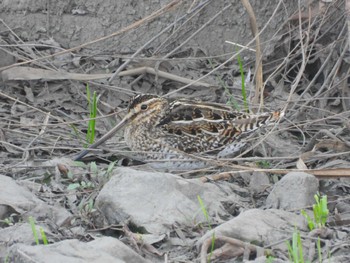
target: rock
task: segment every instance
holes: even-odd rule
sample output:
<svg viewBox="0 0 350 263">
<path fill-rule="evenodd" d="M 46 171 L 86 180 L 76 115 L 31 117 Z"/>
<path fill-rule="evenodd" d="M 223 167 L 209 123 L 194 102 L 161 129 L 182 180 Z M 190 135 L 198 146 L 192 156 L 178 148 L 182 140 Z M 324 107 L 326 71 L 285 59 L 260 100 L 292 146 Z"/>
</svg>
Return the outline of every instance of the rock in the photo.
<svg viewBox="0 0 350 263">
<path fill-rule="evenodd" d="M 267 173 L 259 172 L 253 172 L 252 176 L 250 178 L 249 189 L 254 193 L 259 193 L 263 192 L 270 186 L 270 182 L 269 177 L 265 174 Z"/>
<path fill-rule="evenodd" d="M 119 240 L 111 237 L 103 237 L 87 243 L 77 240 L 66 240 L 48 245 L 39 245 L 31 246 L 23 244 L 16 244 L 10 248 L 9 262 L 19 262 L 23 263 L 40 262 L 60 263 L 61 262 L 69 263 L 102 262 L 114 262 L 118 263 L 127 262 L 143 263 L 150 262 L 143 258 Z"/>
<path fill-rule="evenodd" d="M 166 173 L 138 171 L 133 169 L 121 167 L 115 170 L 115 174 L 103 188 L 96 199 L 96 207 L 104 216 L 110 224 L 126 223 L 130 220 L 133 224 L 145 228 L 149 233 L 160 234 L 168 232 L 175 223 L 185 226 L 192 226 L 201 222 L 206 222 L 197 197 L 200 196 L 211 218 L 217 214 L 224 215 L 228 215 L 221 202 L 241 203 L 240 197 L 233 193 L 231 189 L 223 184 L 219 186 L 208 183 L 204 184 L 198 180 L 187 180 L 175 175 Z"/>
<path fill-rule="evenodd" d="M 238 216 L 208 232 L 199 240 L 199 246 L 205 239 L 213 237 L 212 236 L 214 230 L 216 236 L 225 236 L 235 238 L 243 241 L 250 242 L 254 241 L 255 244 L 261 244 L 268 245 L 292 236 L 292 233 L 296 227 L 299 231 L 308 230 L 305 218 L 301 215 L 296 214 L 281 210 L 273 209 L 264 210 L 256 209 L 251 209 L 242 213 Z"/>
<path fill-rule="evenodd" d="M 35 218 L 41 217 L 42 218 L 50 218 L 56 225 L 61 226 L 70 220 L 71 215 L 68 211 L 61 207 L 55 207 L 47 204 L 38 198 L 26 188 L 21 186 L 17 184 L 17 182 L 8 176 L 0 175 L 0 195 L 1 219 L 3 219 L 15 212 L 21 215 L 25 218 L 32 216 Z"/>
<path fill-rule="evenodd" d="M 270 260 L 265 257 L 267 256 L 262 256 L 255 259 L 256 260 L 246 261 L 246 263 L 265 263 L 269 262 L 274 263 L 290 263 L 290 261 L 286 261 L 279 259 L 274 258 L 273 260 L 269 261 Z"/>
<path fill-rule="evenodd" d="M 289 134 L 285 133 L 281 134 L 282 136 L 276 133 L 272 133 L 264 139 L 264 143 L 265 143 L 269 146 L 267 147 L 271 152 L 268 154 L 271 156 L 276 156 L 283 157 L 292 156 L 297 152 L 300 150 L 300 146 L 298 145 L 298 141 Z M 258 148 L 260 147 L 262 146 L 258 146 Z"/>
<path fill-rule="evenodd" d="M 15 225 L 0 229 L 0 261 L 8 255 L 8 247 L 13 246 L 11 245 L 21 243 L 29 245 L 36 243 L 35 242 L 31 226 L 29 223 L 17 223 Z M 48 240 L 50 240 L 51 235 L 50 231 L 46 228 L 43 227 L 44 230 Z M 37 233 L 40 233 L 40 226 L 36 225 L 35 226 Z M 41 240 L 40 235 L 39 236 L 39 240 Z"/>
<path fill-rule="evenodd" d="M 327 258 L 327 262 L 330 263 L 346 263 L 350 262 L 350 255 L 340 255 L 338 256 L 332 256 L 329 258 Z"/>
<path fill-rule="evenodd" d="M 311 205 L 315 203 L 314 196 L 318 191 L 319 186 L 319 182 L 317 178 L 312 175 L 302 172 L 290 172 L 283 177 L 273 188 L 266 201 L 266 206 L 272 208 L 278 208 L 286 210 L 297 209 L 301 209 Z"/>
<path fill-rule="evenodd" d="M 16 62 L 16 58 L 12 55 L 11 55 L 3 50 L 0 50 L 0 68 L 10 65 L 14 64 Z"/>
</svg>

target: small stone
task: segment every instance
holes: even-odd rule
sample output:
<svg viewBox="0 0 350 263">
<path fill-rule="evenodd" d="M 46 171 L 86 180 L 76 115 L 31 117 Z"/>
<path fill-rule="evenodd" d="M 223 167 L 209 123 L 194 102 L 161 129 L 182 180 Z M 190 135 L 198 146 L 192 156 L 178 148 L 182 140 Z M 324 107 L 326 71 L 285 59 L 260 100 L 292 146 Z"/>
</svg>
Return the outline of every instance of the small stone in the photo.
<svg viewBox="0 0 350 263">
<path fill-rule="evenodd" d="M 302 172 L 290 172 L 283 177 L 273 188 L 266 201 L 266 206 L 270 208 L 278 208 L 286 210 L 301 209 L 310 206 L 315 203 L 314 196 L 318 191 L 319 187 L 319 182 L 317 178 L 310 174 Z"/>
<path fill-rule="evenodd" d="M 253 173 L 250 180 L 249 187 L 250 191 L 254 193 L 259 193 L 263 192 L 270 186 L 270 182 L 269 177 L 265 174 L 267 173 L 259 172 L 253 172 Z"/>
</svg>

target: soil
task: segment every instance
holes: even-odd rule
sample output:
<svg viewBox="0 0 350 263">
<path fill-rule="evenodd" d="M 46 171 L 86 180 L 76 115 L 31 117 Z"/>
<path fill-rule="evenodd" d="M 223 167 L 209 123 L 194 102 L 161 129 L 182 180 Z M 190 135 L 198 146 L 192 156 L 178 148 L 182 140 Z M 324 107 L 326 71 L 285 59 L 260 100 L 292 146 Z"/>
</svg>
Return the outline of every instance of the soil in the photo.
<svg viewBox="0 0 350 263">
<path fill-rule="evenodd" d="M 296 1 L 250 1 L 256 17 L 262 55 L 263 75 L 256 70 L 256 44 L 251 28 L 253 23 L 241 1 L 177 1 L 167 6 L 172 1 L 79 1 L 35 1 L 31 0 L 9 1 L 0 1 L 0 88 L 0 174 L 15 180 L 14 191 L 31 191 L 20 199 L 43 205 L 42 211 L 33 210 L 33 206 L 18 207 L 18 201 L 6 199 L 18 194 L 10 191 L 0 204 L 7 209 L 0 213 L 1 231 L 13 229 L 28 221 L 29 214 L 50 234 L 49 243 L 54 244 L 62 240 L 77 239 L 82 242 L 89 242 L 98 236 L 110 236 L 120 239 L 133 251 L 152 262 L 163 261 L 165 256 L 169 262 L 199 262 L 198 240 L 212 225 L 172 227 L 150 247 L 141 247 L 133 235 L 144 231 L 126 220 L 112 223 L 100 219 L 105 216 L 93 206 L 97 198 L 117 166 L 130 166 L 140 170 L 147 169 L 135 162 L 120 133 L 115 136 L 86 159 L 85 166 L 77 167 L 70 161 L 86 144 L 86 136 L 89 113 L 89 94 L 97 93 L 98 111 L 96 123 L 96 138 L 101 137 L 121 119 L 132 95 L 143 93 L 157 94 L 171 98 L 183 98 L 228 104 L 237 110 L 245 110 L 239 61 L 244 71 L 248 105 L 255 112 L 259 105 L 254 105 L 256 79 L 262 76 L 264 89 L 260 111 L 285 110 L 285 116 L 277 128 L 264 130 L 255 135 L 239 155 L 227 160 L 230 164 L 248 167 L 246 172 L 237 173 L 232 180 L 232 172 L 238 170 L 219 167 L 202 171 L 186 171 L 176 175 L 191 180 L 198 178 L 210 185 L 225 179 L 225 187 L 242 198 L 235 204 L 222 202 L 226 215 L 216 222 L 217 226 L 253 208 L 267 209 L 266 199 L 282 176 L 290 171 L 301 170 L 318 178 L 317 190 L 329 199 L 329 217 L 325 228 L 339 235 L 321 235 L 323 250 L 329 249 L 330 258 L 335 262 L 350 251 L 350 238 L 341 234 L 349 233 L 350 205 L 350 121 L 349 48 L 347 26 L 350 22 L 344 1 L 303 3 L 299 7 Z M 2 241 L 0 259 L 12 261 L 13 243 Z M 216 258 L 217 262 L 235 262 L 247 259 L 242 254 Z M 275 207 L 299 215 L 301 210 L 310 206 L 282 207 Z M 175 244 L 174 238 L 192 240 L 186 245 Z M 44 213 L 48 209 L 59 215 L 54 219 Z M 285 259 L 289 256 L 286 250 L 275 257 Z M 310 261 L 319 262 L 317 256 Z M 291 194 L 284 199 L 294 199 Z M 257 172 L 248 172 L 253 167 Z M 304 240 L 313 240 L 304 235 Z M 7 185 L 0 185 L 5 190 Z"/>
</svg>

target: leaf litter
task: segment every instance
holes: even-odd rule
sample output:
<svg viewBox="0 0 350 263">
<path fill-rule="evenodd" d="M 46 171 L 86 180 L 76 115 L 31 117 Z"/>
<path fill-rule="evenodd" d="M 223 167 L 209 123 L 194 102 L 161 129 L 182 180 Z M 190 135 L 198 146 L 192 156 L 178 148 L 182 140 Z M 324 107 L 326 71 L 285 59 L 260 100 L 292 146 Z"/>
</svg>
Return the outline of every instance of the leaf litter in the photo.
<svg viewBox="0 0 350 263">
<path fill-rule="evenodd" d="M 94 205 L 96 197 L 112 175 L 115 166 L 122 166 L 131 161 L 121 135 L 116 136 L 100 151 L 96 151 L 97 158 L 90 158 L 97 163 L 76 164 L 69 161 L 83 146 L 87 124 L 88 113 L 85 89 L 86 84 L 101 94 L 99 112 L 102 117 L 113 112 L 123 112 L 131 95 L 140 92 L 164 95 L 177 90 L 185 84 L 206 74 L 222 64 L 222 59 L 211 57 L 209 51 L 188 44 L 168 60 L 150 63 L 138 56 L 139 62 L 131 62 L 122 76 L 109 83 L 108 79 L 112 76 L 114 71 L 123 65 L 124 58 L 98 54 L 88 56 L 81 50 L 74 51 L 74 55 L 57 56 L 28 65 L 2 70 L 3 87 L 0 96 L 0 118 L 1 160 L 0 168 L 3 174 L 26 184 L 35 183 L 38 187 L 30 189 L 45 203 L 63 208 L 73 214 L 59 228 L 48 218 L 44 220 L 50 230 L 51 243 L 63 239 L 77 238 L 84 241 L 90 241 L 96 233 L 118 237 L 128 237 L 126 242 L 140 254 L 149 253 L 148 258 L 158 259 L 167 254 L 171 259 L 194 260 L 200 256 L 194 251 L 193 244 L 209 226 L 203 225 L 191 228 L 181 225 L 163 235 L 150 236 L 128 223 L 116 227 L 105 219 Z M 322 8 L 317 16 L 303 17 L 300 27 L 297 19 L 292 17 L 277 30 L 275 36 L 267 45 L 268 54 L 264 54 L 263 63 L 265 86 L 264 94 L 265 106 L 276 109 L 287 105 L 286 119 L 261 142 L 256 138 L 249 143 L 247 152 L 243 155 L 225 161 L 260 169 L 262 159 L 269 168 L 309 170 L 316 169 L 344 169 L 339 175 L 349 175 L 350 137 L 350 105 L 348 80 L 349 68 L 346 39 L 348 33 L 344 33 L 345 23 L 349 18 L 339 10 L 340 1 L 334 1 L 325 12 Z M 238 103 L 242 105 L 239 70 L 236 61 L 232 61 L 202 80 L 204 85 L 197 87 L 193 85 L 170 97 L 183 97 L 223 103 L 231 98 L 219 83 L 226 83 Z M 341 236 L 342 229 L 349 230 L 348 215 L 350 211 L 349 198 L 349 178 L 336 179 L 320 179 L 322 192 L 328 195 L 331 205 L 333 230 Z M 54 45 L 44 39 L 38 39 L 37 43 L 51 46 L 42 50 L 29 47 L 21 48 L 12 32 L 2 33 L 2 42 L 12 46 L 5 49 L 19 60 L 21 55 L 33 60 L 61 50 L 59 40 L 54 40 Z M 188 172 L 184 177 L 188 178 L 203 177 L 209 183 L 220 184 L 222 178 L 245 189 L 249 185 L 232 175 L 209 179 L 212 174 L 226 173 L 220 167 L 207 171 Z M 232 204 L 226 217 L 232 218 L 244 210 L 251 209 L 257 204 L 263 206 L 267 193 L 271 190 L 272 184 L 266 190 L 251 197 L 251 202 Z M 340 246 L 349 244 L 349 239 L 326 236 L 324 249 L 332 247 L 333 255 L 341 255 L 344 250 Z M 117 116 L 98 120 L 97 137 L 100 137 L 118 121 Z M 244 67 L 247 71 L 254 66 L 254 61 L 247 56 Z M 23 216 L 15 209 L 7 218 L 14 218 L 13 214 Z M 144 58 L 158 59 L 145 51 Z M 304 62 L 305 67 L 299 80 L 298 74 Z M 138 231 L 146 236 L 142 240 Z M 221 214 L 216 222 L 223 220 Z M 177 251 L 178 247 L 183 248 L 181 253 Z M 164 50 L 164 55 L 172 49 Z M 137 75 L 131 73 L 140 70 Z M 170 75 L 161 75 L 162 71 Z M 113 160 L 113 167 L 108 163 Z M 255 160 L 249 158 L 260 157 Z"/>
</svg>

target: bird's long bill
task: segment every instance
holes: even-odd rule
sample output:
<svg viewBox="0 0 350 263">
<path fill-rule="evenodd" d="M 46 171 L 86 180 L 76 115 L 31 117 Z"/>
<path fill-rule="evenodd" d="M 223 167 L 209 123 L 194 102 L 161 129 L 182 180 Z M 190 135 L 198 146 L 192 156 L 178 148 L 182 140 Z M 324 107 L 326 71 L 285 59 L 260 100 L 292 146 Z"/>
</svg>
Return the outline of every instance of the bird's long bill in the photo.
<svg viewBox="0 0 350 263">
<path fill-rule="evenodd" d="M 92 149 L 96 148 L 107 140 L 111 138 L 115 133 L 126 125 L 130 119 L 132 115 L 132 112 L 130 112 L 112 129 L 108 132 L 102 137 L 99 140 L 92 144 L 85 150 L 79 153 L 80 154 L 73 159 L 74 161 L 78 161 L 90 152 L 90 149 Z"/>
</svg>

